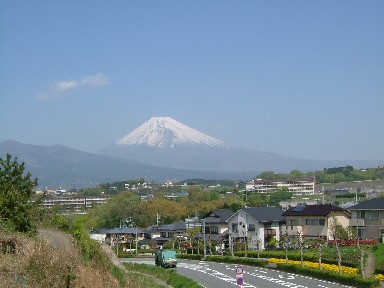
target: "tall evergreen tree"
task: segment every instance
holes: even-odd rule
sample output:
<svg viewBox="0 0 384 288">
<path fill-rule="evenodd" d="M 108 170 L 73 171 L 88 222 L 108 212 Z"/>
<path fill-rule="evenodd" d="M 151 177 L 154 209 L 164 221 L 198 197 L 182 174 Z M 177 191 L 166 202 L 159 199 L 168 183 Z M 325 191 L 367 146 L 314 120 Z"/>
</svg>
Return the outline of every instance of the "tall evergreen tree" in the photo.
<svg viewBox="0 0 384 288">
<path fill-rule="evenodd" d="M 19 164 L 16 157 L 13 160 L 11 155 L 7 152 L 5 159 L 0 158 L 0 220 L 15 230 L 21 232 L 26 232 L 30 231 L 32 227 L 31 222 L 31 211 L 32 209 L 31 196 L 33 189 L 37 184 L 37 179 L 32 180 L 29 172 L 24 174 L 25 166 L 24 162 Z"/>
</svg>

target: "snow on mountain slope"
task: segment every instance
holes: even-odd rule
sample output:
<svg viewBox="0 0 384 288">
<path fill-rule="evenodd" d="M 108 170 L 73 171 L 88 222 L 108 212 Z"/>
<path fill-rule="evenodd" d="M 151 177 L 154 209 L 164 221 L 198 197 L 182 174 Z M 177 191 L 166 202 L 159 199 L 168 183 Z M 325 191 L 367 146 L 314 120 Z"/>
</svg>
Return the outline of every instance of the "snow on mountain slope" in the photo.
<svg viewBox="0 0 384 288">
<path fill-rule="evenodd" d="M 117 145 L 129 145 L 140 146 L 144 145 L 161 148 L 172 148 L 181 144 L 190 144 L 224 148 L 228 147 L 224 142 L 200 132 L 175 120 L 170 117 L 153 117 L 124 137 L 117 141 Z"/>
</svg>

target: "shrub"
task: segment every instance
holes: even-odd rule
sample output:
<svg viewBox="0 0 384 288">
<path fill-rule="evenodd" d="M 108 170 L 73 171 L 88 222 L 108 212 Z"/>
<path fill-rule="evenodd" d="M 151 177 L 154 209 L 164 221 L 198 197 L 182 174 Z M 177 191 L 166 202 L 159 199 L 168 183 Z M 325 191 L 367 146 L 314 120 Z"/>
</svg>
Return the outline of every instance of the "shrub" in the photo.
<svg viewBox="0 0 384 288">
<path fill-rule="evenodd" d="M 177 254 L 177 257 L 181 259 L 186 259 L 197 260 L 201 260 L 203 257 L 203 255 L 199 254 Z"/>
<path fill-rule="evenodd" d="M 226 256 L 209 256 L 208 255 L 207 260 L 215 262 L 220 262 L 229 263 L 242 264 L 246 265 L 255 266 L 264 267 L 268 265 L 268 262 L 265 260 L 261 260 L 250 258 L 245 258 Z"/>
<path fill-rule="evenodd" d="M 370 288 L 377 287 L 380 283 L 378 279 L 374 279 L 370 278 L 368 279 L 364 279 L 361 277 L 356 275 L 340 274 L 336 272 L 333 272 L 315 269 L 307 268 L 302 268 L 298 265 L 284 264 L 277 264 L 277 269 L 280 270 L 294 273 L 307 275 L 322 279 L 333 280 L 343 284 L 353 285 L 357 287 L 366 288 Z"/>
</svg>

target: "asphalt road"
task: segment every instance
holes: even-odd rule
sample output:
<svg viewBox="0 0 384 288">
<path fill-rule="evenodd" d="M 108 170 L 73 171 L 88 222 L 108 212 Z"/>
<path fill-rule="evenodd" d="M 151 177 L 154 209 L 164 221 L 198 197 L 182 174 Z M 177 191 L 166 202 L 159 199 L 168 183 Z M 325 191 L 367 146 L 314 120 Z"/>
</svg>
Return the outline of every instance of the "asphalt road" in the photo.
<svg viewBox="0 0 384 288">
<path fill-rule="evenodd" d="M 242 276 L 244 282 L 241 287 L 246 288 L 276 288 L 280 287 L 301 288 L 325 288 L 348 287 L 352 287 L 328 281 L 315 279 L 310 277 L 273 270 L 271 269 L 256 267 L 241 265 L 243 271 Z M 189 277 L 202 285 L 202 287 L 211 288 L 240 287 L 237 283 L 237 276 L 236 269 L 238 266 L 234 264 L 230 264 L 201 261 L 178 259 L 178 266 L 176 269 L 179 274 Z M 141 263 L 150 265 L 154 265 L 154 259 L 142 258 L 134 258 L 132 259 L 122 259 L 123 262 L 137 263 Z"/>
</svg>

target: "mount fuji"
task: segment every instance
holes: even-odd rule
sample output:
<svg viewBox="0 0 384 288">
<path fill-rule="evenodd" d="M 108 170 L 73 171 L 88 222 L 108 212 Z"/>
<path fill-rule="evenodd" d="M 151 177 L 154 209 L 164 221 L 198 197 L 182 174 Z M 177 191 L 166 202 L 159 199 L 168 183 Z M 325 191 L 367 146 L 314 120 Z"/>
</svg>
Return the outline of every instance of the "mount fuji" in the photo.
<svg viewBox="0 0 384 288">
<path fill-rule="evenodd" d="M 240 148 L 231 146 L 218 139 L 207 135 L 179 122 L 170 117 L 152 117 L 152 118 L 125 136 L 124 136 L 111 146 L 99 152 L 101 154 L 125 159 L 134 160 L 150 165 L 180 169 L 190 169 L 202 171 L 251 172 L 258 172 L 270 170 L 277 172 L 288 172 L 294 169 L 300 169 L 308 171 L 312 170 L 321 169 L 330 165 L 335 165 L 335 161 L 321 161 L 304 159 L 291 157 L 270 153 Z"/>
<path fill-rule="evenodd" d="M 126 145 L 135 146 L 145 145 L 146 146 L 161 148 L 172 148 L 184 145 L 197 145 L 203 147 L 208 147 L 227 148 L 227 145 L 223 142 L 219 140 L 198 131 L 177 121 L 170 117 L 152 117 L 152 118 L 119 140 L 118 140 L 116 144 L 122 146 Z"/>
</svg>

